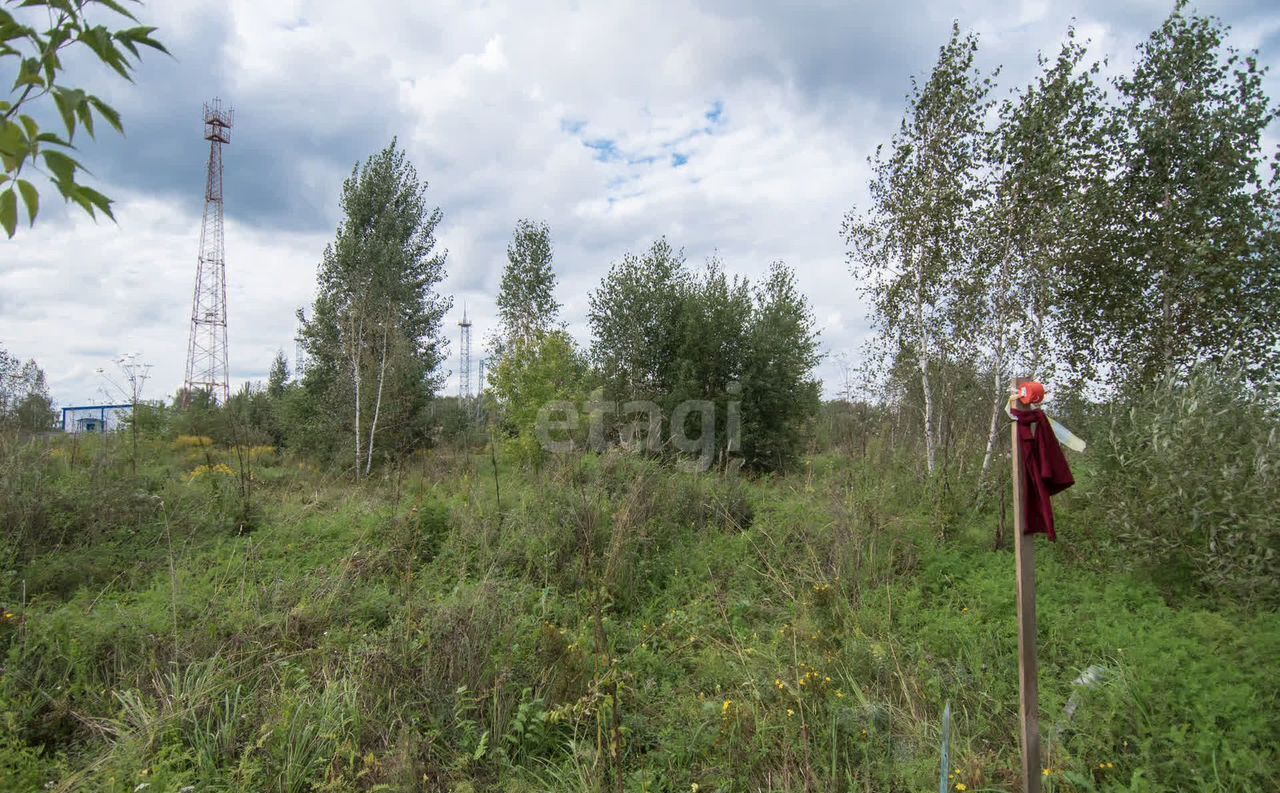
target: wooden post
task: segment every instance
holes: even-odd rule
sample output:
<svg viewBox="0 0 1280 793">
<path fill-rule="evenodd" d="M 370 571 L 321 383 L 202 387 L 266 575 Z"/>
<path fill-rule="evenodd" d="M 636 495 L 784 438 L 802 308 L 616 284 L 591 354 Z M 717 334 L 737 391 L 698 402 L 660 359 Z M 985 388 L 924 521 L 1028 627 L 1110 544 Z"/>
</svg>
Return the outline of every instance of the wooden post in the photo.
<svg viewBox="0 0 1280 793">
<path fill-rule="evenodd" d="M 1013 503 L 1013 525 L 1017 587 L 1016 591 L 1020 690 L 1020 739 L 1022 754 L 1023 793 L 1041 793 L 1041 759 L 1038 702 L 1036 591 L 1034 551 L 1034 535 L 1025 534 L 1024 507 L 1024 482 L 1017 422 L 1011 427 L 1011 448 Z M 1015 378 L 1013 383 L 1014 393 L 1027 378 Z M 1020 401 L 1015 401 L 1015 407 L 1028 408 Z"/>
</svg>

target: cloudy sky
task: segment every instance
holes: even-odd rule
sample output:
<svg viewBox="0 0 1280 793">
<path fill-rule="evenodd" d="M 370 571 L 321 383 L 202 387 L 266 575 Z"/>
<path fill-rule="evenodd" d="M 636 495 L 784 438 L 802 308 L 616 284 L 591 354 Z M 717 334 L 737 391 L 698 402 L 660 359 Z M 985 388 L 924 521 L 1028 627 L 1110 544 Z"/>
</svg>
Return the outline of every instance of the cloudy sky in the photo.
<svg viewBox="0 0 1280 793">
<path fill-rule="evenodd" d="M 225 152 L 231 381 L 262 379 L 277 348 L 293 359 L 294 311 L 313 299 L 315 266 L 337 223 L 339 186 L 354 164 L 398 136 L 445 216 L 438 237 L 449 253 L 445 291 L 469 307 L 478 340 L 493 325 L 495 292 L 513 225 L 521 216 L 545 220 L 552 228 L 561 299 L 571 331 L 585 344 L 587 297 L 612 262 L 665 234 L 695 264 L 717 253 L 730 271 L 754 277 L 776 259 L 795 267 L 821 326 L 827 394 L 836 391 L 841 353 L 856 357 L 867 323 L 845 263 L 839 225 L 850 207 L 864 202 L 868 156 L 898 123 L 911 74 L 927 73 L 954 20 L 981 34 L 983 67 L 1003 66 L 1000 94 L 1032 78 L 1037 50 L 1053 52 L 1071 21 L 1114 70 L 1130 63 L 1135 45 L 1169 13 L 1171 0 L 768 2 L 761 0 L 670 2 L 429 2 L 421 0 L 152 0 L 140 14 L 175 55 L 146 57 L 134 84 L 95 75 L 88 83 L 123 113 L 127 135 L 83 144 L 83 155 L 101 189 L 117 200 L 117 224 L 93 222 L 50 199 L 36 227 L 0 244 L 0 343 L 16 356 L 36 358 L 47 371 L 55 399 L 62 405 L 101 402 L 105 384 L 95 370 L 130 351 L 153 365 L 147 397 L 170 395 L 182 380 L 208 149 L 201 136 L 201 103 L 218 95 L 237 110 L 232 142 Z M 1200 3 L 1233 27 L 1231 43 L 1260 50 L 1263 63 L 1280 63 L 1280 8 L 1265 0 Z M 1268 93 L 1280 96 L 1275 73 Z"/>
</svg>

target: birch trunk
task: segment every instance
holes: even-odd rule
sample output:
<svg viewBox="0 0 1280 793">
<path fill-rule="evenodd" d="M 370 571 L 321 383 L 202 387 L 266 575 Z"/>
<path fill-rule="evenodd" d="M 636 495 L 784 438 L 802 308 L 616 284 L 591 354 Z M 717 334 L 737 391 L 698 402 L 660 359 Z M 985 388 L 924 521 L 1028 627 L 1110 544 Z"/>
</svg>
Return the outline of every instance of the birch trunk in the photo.
<svg viewBox="0 0 1280 793">
<path fill-rule="evenodd" d="M 995 352 L 993 366 L 993 388 L 994 398 L 987 442 L 981 469 L 981 478 L 985 480 L 993 461 L 999 435 L 999 417 L 1006 401 L 1004 381 L 1004 369 L 1006 358 L 1013 359 L 1011 352 L 1016 340 L 1011 338 L 1006 317 L 1010 307 L 1006 304 L 1014 293 L 1011 271 L 1011 249 L 1014 237 L 1013 217 L 1009 214 L 1005 232 L 1005 246 L 999 257 L 999 279 L 995 289 L 996 299 L 992 307 L 995 329 Z M 1019 194 L 1015 191 L 1013 204 L 1018 205 Z"/>
<path fill-rule="evenodd" d="M 999 417 L 1005 401 L 1004 392 L 1004 367 L 1007 350 L 1006 338 L 1007 326 L 999 314 L 1003 307 L 997 306 L 996 333 L 996 345 L 993 366 L 993 389 L 994 397 L 987 441 L 981 469 L 981 478 L 985 480 L 993 460 L 999 432 Z"/>
<path fill-rule="evenodd" d="M 924 407 L 924 434 L 927 472 L 932 475 L 936 468 L 936 439 L 934 431 L 934 407 L 930 381 L 927 331 L 924 319 L 924 304 L 922 263 L 916 261 L 916 319 L 917 355 L 922 387 Z"/>
<path fill-rule="evenodd" d="M 374 413 L 372 418 L 367 447 L 367 456 L 365 470 L 366 477 L 370 474 L 374 447 L 374 441 L 379 415 L 385 377 L 387 352 L 388 329 L 390 322 L 389 316 L 384 322 L 384 329 L 378 378 L 378 386 Z"/>
<path fill-rule="evenodd" d="M 354 317 L 349 322 L 350 328 L 349 338 L 354 394 L 354 415 L 355 479 L 359 479 L 361 475 L 361 376 L 359 364 L 360 338 L 362 327 L 358 327 Z"/>
<path fill-rule="evenodd" d="M 999 431 L 999 416 L 1005 401 L 1001 389 L 1003 380 L 1001 368 L 998 364 L 993 377 L 994 383 L 993 387 L 996 395 L 992 409 L 988 437 L 981 470 L 982 479 L 987 476 L 993 459 Z"/>
</svg>

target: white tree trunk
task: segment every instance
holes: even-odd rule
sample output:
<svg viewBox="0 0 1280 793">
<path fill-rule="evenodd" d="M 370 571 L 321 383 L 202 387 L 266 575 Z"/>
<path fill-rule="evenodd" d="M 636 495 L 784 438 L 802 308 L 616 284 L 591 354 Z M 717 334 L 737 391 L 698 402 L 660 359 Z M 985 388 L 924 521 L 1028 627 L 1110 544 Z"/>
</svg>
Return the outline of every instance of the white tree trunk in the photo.
<svg viewBox="0 0 1280 793">
<path fill-rule="evenodd" d="M 924 434 L 926 450 L 926 461 L 928 473 L 932 474 L 936 468 L 936 437 L 934 431 L 935 424 L 933 398 L 928 368 L 929 360 L 927 356 L 921 355 L 919 364 L 923 394 L 924 408 Z"/>
<path fill-rule="evenodd" d="M 358 329 L 354 316 L 350 319 L 349 346 L 349 355 L 351 362 L 354 393 L 354 422 L 355 478 L 360 479 L 362 458 L 361 449 L 361 376 L 359 362 L 361 345 L 360 338 L 362 328 Z"/>
<path fill-rule="evenodd" d="M 999 416 L 1006 399 L 1003 395 L 1002 388 L 1003 378 L 1001 368 L 998 361 L 993 378 L 995 397 L 990 422 L 988 437 L 981 470 L 982 477 L 986 478 L 994 457 L 994 453 L 997 442 L 999 429 Z"/>
<path fill-rule="evenodd" d="M 379 415 L 385 377 L 387 354 L 388 329 L 390 321 L 389 315 L 383 324 L 384 329 L 378 377 L 378 383 L 374 414 L 372 418 L 367 447 L 367 455 L 365 467 L 365 476 L 370 475 L 374 448 L 374 441 Z"/>
<path fill-rule="evenodd" d="M 928 331 L 924 318 L 923 263 L 916 261 L 916 322 L 917 356 L 921 379 L 924 407 L 924 434 L 927 472 L 932 475 L 936 469 L 936 453 L 937 441 L 934 429 L 935 423 L 933 398 L 929 372 Z"/>
</svg>

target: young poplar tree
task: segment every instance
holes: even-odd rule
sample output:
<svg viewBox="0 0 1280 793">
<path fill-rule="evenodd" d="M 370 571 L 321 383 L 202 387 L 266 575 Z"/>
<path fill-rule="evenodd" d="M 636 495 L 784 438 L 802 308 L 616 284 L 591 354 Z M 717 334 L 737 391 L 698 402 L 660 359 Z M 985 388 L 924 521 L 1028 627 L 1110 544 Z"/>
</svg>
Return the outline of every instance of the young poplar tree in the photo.
<svg viewBox="0 0 1280 793">
<path fill-rule="evenodd" d="M 282 349 L 278 350 L 272 362 L 269 372 L 266 389 L 267 394 L 273 399 L 277 400 L 283 397 L 290 380 L 290 373 L 287 359 Z"/>
<path fill-rule="evenodd" d="M 334 242 L 325 249 L 318 275 L 319 290 L 310 320 L 301 315 L 303 343 L 310 361 L 303 384 L 318 405 L 326 405 L 336 422 L 346 425 L 351 435 L 356 477 L 370 473 L 380 432 L 391 433 L 390 443 L 403 447 L 414 440 L 414 432 L 422 427 L 427 403 L 443 378 L 437 371 L 445 353 L 440 324 L 452 301 L 434 292 L 444 275 L 446 252 L 436 250 L 435 230 L 443 214 L 426 202 L 426 187 L 394 140 L 386 149 L 370 157 L 344 182 L 341 203 L 343 214 Z"/>
<path fill-rule="evenodd" d="M 553 251 L 548 224 L 523 219 L 518 222 L 507 251 L 508 260 L 502 276 L 496 301 L 501 324 L 500 337 L 496 346 L 510 345 L 518 341 L 527 342 L 561 327 L 559 319 L 560 304 L 555 298 L 556 277 L 553 267 Z"/>
<path fill-rule="evenodd" d="M 862 294 L 870 299 L 874 326 L 879 330 L 880 352 L 885 359 L 903 353 L 911 357 L 921 382 L 923 414 L 922 434 L 929 473 L 937 469 L 942 424 L 938 396 L 945 388 L 938 381 L 951 358 L 964 353 L 973 340 L 974 299 L 964 274 L 974 254 L 976 210 L 981 197 L 980 167 L 990 80 L 979 75 L 974 65 L 978 39 L 955 26 L 924 86 L 913 81 L 905 116 L 886 153 L 880 147 L 870 163 L 874 174 L 870 187 L 870 206 L 865 212 L 851 211 L 846 217 L 843 231 L 850 248 L 848 258 Z"/>
<path fill-rule="evenodd" d="M 795 462 L 802 450 L 804 433 L 821 405 L 820 384 L 813 374 L 820 358 L 815 318 L 807 300 L 796 287 L 794 271 L 777 261 L 770 266 L 767 277 L 755 290 L 755 304 L 747 334 L 742 390 L 742 451 L 747 466 L 755 470 L 783 470 Z"/>
</svg>

